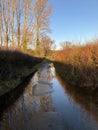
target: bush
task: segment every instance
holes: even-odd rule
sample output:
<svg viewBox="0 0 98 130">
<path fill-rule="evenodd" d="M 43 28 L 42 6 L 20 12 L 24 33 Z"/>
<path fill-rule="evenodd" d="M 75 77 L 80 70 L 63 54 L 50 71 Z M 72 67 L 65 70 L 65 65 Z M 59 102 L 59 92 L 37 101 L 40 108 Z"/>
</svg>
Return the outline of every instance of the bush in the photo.
<svg viewBox="0 0 98 130">
<path fill-rule="evenodd" d="M 55 57 L 56 65 L 63 66 L 63 73 L 65 73 L 65 79 L 71 84 L 75 86 L 78 86 L 87 88 L 96 89 L 94 88 L 98 87 L 98 43 L 94 43 L 92 44 L 88 44 L 84 46 L 76 46 L 72 48 L 68 49 L 55 52 Z M 60 63 L 62 65 L 59 65 Z M 61 69 L 59 72 L 60 73 Z"/>
</svg>

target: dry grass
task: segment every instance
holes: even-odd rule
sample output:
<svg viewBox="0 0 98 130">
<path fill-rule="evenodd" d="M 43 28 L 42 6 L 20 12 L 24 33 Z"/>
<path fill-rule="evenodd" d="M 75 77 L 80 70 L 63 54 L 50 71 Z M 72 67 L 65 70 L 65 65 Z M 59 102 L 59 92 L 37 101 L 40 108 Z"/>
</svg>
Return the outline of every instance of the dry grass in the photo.
<svg viewBox="0 0 98 130">
<path fill-rule="evenodd" d="M 55 62 L 56 67 L 58 66 L 59 73 L 61 73 L 61 74 L 64 78 L 65 79 L 71 84 L 75 86 L 78 86 L 87 88 L 96 89 L 94 88 L 98 87 L 98 43 L 90 43 L 92 44 L 87 44 L 83 46 L 76 46 L 72 48 L 65 50 L 63 50 L 55 52 Z"/>
</svg>

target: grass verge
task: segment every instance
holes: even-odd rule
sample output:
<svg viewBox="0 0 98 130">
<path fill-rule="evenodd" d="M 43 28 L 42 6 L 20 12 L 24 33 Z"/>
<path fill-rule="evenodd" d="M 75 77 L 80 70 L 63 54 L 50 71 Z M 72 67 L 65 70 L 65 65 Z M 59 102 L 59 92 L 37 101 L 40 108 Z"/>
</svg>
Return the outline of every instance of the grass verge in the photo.
<svg viewBox="0 0 98 130">
<path fill-rule="evenodd" d="M 5 94 L 6 93 L 10 91 L 16 87 L 22 82 L 23 82 L 25 78 L 37 69 L 38 65 L 40 65 L 40 63 L 44 60 L 41 58 L 34 57 L 28 54 L 26 54 L 22 52 L 18 51 L 6 50 L 0 50 L 0 96 Z"/>
</svg>

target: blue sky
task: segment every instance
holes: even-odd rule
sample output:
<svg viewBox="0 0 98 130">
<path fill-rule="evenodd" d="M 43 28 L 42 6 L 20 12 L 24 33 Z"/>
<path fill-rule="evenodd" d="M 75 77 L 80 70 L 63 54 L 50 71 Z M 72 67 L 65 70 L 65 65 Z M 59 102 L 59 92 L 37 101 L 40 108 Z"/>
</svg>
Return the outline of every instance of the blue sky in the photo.
<svg viewBox="0 0 98 130">
<path fill-rule="evenodd" d="M 54 42 L 58 45 L 61 42 L 67 40 L 77 42 L 81 40 L 82 42 L 88 40 L 89 40 L 97 36 L 98 38 L 98 0 L 49 0 L 50 2 L 53 6 L 53 10 L 50 21 L 51 21 L 50 28 L 51 26 L 52 31 L 51 38 L 56 41 Z"/>
</svg>

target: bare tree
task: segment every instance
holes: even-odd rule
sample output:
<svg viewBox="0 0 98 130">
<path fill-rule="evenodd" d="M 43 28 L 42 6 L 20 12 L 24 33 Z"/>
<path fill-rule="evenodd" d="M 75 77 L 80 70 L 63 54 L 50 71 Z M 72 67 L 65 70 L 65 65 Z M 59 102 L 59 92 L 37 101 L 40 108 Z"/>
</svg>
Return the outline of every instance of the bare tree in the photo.
<svg viewBox="0 0 98 130">
<path fill-rule="evenodd" d="M 25 3 L 24 17 L 23 26 L 23 31 L 22 44 L 24 51 L 27 47 L 28 38 L 27 40 L 28 35 L 27 37 L 28 33 L 27 27 L 28 28 L 27 26 L 28 18 L 29 9 L 31 1 L 32 0 L 26 0 Z M 29 26 L 29 25 L 28 24 L 28 26 Z"/>
<path fill-rule="evenodd" d="M 21 20 L 23 13 L 24 2 L 23 4 L 24 1 L 22 0 L 16 0 L 17 2 L 17 4 L 15 12 L 15 16 L 16 28 L 15 30 L 16 34 L 17 41 L 18 47 L 19 49 L 21 46 L 21 25 L 22 27 L 21 22 Z"/>
<path fill-rule="evenodd" d="M 0 38 L 0 44 L 2 47 L 2 23 L 3 25 L 2 20 L 2 1 L 0 1 L 0 35 L 1 33 Z"/>
<path fill-rule="evenodd" d="M 15 12 L 17 4 L 17 1 L 15 0 L 14 1 L 12 0 L 10 2 L 10 18 L 11 16 L 10 21 L 10 33 L 11 37 L 10 35 L 11 39 L 12 47 L 14 47 L 14 44 L 15 40 L 14 42 L 15 32 Z"/>
<path fill-rule="evenodd" d="M 10 21 L 9 23 L 10 19 L 10 0 L 4 1 L 6 0 L 3 0 L 2 5 L 3 7 L 2 8 L 3 16 L 2 14 L 3 18 L 2 16 L 3 22 L 4 35 L 5 43 L 5 44 L 8 49 L 9 37 L 9 30 L 10 32 L 9 28 L 10 30 L 9 25 Z"/>
<path fill-rule="evenodd" d="M 64 50 L 72 47 L 73 46 L 72 42 L 68 41 L 63 41 L 65 42 L 60 43 L 61 48 Z"/>
<path fill-rule="evenodd" d="M 34 24 L 35 22 L 34 26 L 36 35 L 36 50 L 38 48 L 40 43 L 40 39 L 41 35 L 46 34 L 48 32 L 50 32 L 49 23 L 49 17 L 51 13 L 52 9 L 52 7 L 50 6 L 48 6 L 48 0 L 44 0 L 42 1 L 36 0 L 34 4 L 34 8 L 33 12 L 34 16 Z"/>
<path fill-rule="evenodd" d="M 44 56 L 47 56 L 51 54 L 52 52 L 52 50 L 54 50 L 56 46 L 55 45 L 54 40 L 50 40 L 52 39 L 48 36 L 46 35 L 44 35 L 41 40 L 40 46 L 41 54 L 43 51 Z"/>
<path fill-rule="evenodd" d="M 6 47 L 13 46 L 11 47 L 16 47 L 18 44 L 18 47 L 23 47 L 21 48 L 26 49 L 28 44 L 29 44 L 33 43 L 34 45 L 34 42 L 32 42 L 35 38 L 36 40 L 36 48 L 40 47 L 39 46 L 43 35 L 48 34 L 46 33 L 50 32 L 49 23 L 49 17 L 51 13 L 52 9 L 52 7 L 48 5 L 48 0 L 41 0 L 43 1 L 35 0 L 0 0 L 0 37 L 0 42 L 1 44 L 4 43 Z"/>
</svg>

